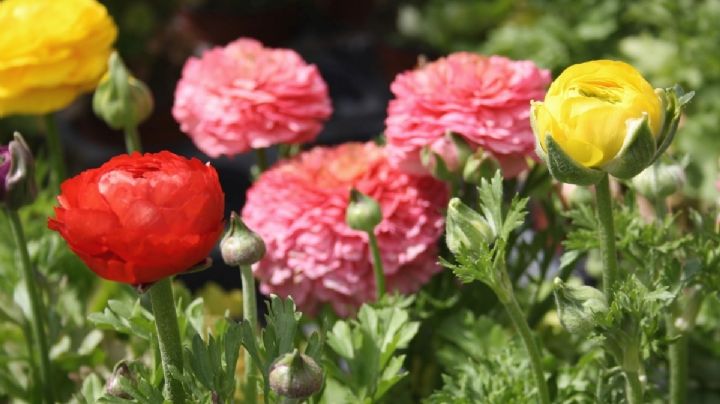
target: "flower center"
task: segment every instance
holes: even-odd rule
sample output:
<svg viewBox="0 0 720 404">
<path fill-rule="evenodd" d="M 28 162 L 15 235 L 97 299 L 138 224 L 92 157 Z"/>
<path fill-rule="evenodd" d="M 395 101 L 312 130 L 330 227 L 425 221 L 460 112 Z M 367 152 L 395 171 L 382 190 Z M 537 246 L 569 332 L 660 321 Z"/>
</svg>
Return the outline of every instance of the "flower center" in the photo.
<svg viewBox="0 0 720 404">
<path fill-rule="evenodd" d="M 607 103 L 614 104 L 620 103 L 622 99 L 621 93 L 622 89 L 614 83 L 608 82 L 589 82 L 587 83 L 583 83 L 571 89 L 571 91 L 575 91 L 585 97 L 597 99 Z"/>
</svg>

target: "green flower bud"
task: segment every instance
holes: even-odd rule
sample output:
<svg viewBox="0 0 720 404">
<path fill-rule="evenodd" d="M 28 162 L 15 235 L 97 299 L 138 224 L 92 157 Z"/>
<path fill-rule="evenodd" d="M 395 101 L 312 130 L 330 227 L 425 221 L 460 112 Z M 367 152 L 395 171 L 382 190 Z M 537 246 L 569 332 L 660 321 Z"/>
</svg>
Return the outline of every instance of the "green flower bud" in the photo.
<svg viewBox="0 0 720 404">
<path fill-rule="evenodd" d="M 632 179 L 631 185 L 637 192 L 649 198 L 665 198 L 682 188 L 685 183 L 684 164 L 674 164 L 656 163 L 647 168 L 637 176 Z"/>
<path fill-rule="evenodd" d="M 0 146 L 0 202 L 9 208 L 15 210 L 34 201 L 37 195 L 37 188 L 35 180 L 35 170 L 34 160 L 30 149 L 22 136 L 16 131 L 13 140 L 6 146 Z"/>
<path fill-rule="evenodd" d="M 121 361 L 116 365 L 112 375 L 107 380 L 105 388 L 107 394 L 114 397 L 129 399 L 133 397 L 123 390 L 120 381 L 121 379 L 125 379 L 132 384 L 136 384 L 129 367 L 125 361 Z"/>
<path fill-rule="evenodd" d="M 323 381 L 323 372 L 320 366 L 310 357 L 295 350 L 293 352 L 284 355 L 274 362 L 270 369 L 269 376 L 269 383 L 272 390 L 279 395 L 285 397 L 295 399 L 304 399 L 316 393 L 321 389 Z"/>
<path fill-rule="evenodd" d="M 225 263 L 230 266 L 251 265 L 261 260 L 264 256 L 266 252 L 265 244 L 261 237 L 249 229 L 235 212 L 231 213 L 230 225 L 220 244 L 221 254 Z"/>
<path fill-rule="evenodd" d="M 560 278 L 555 278 L 554 283 L 554 293 L 558 310 L 560 321 L 564 328 L 571 333 L 585 333 L 591 330 L 596 324 L 596 319 L 600 316 L 607 312 L 608 308 L 607 300 L 602 292 L 592 287 L 583 285 L 579 286 L 563 283 Z"/>
<path fill-rule="evenodd" d="M 482 179 L 490 179 L 500 167 L 499 163 L 489 154 L 481 150 L 480 150 L 468 158 L 463 169 L 463 179 L 468 183 L 479 185 Z"/>
<path fill-rule="evenodd" d="M 448 247 L 453 254 L 459 254 L 463 251 L 470 251 L 479 244 L 483 243 L 487 244 L 493 242 L 495 237 L 494 232 L 483 216 L 463 203 L 459 198 L 453 198 L 449 201 L 446 223 L 446 240 Z"/>
<path fill-rule="evenodd" d="M 97 87 L 93 97 L 93 109 L 96 115 L 104 121 L 113 129 L 123 129 L 127 127 L 135 127 L 149 117 L 153 110 L 154 106 L 152 94 L 146 85 L 131 75 L 117 53 L 113 52 L 110 57 L 108 72 Z"/>
<path fill-rule="evenodd" d="M 367 232 L 373 232 L 375 227 L 383 220 L 381 208 L 377 201 L 370 197 L 353 188 L 350 193 L 350 201 L 347 207 L 346 214 L 346 222 L 350 228 Z"/>
</svg>

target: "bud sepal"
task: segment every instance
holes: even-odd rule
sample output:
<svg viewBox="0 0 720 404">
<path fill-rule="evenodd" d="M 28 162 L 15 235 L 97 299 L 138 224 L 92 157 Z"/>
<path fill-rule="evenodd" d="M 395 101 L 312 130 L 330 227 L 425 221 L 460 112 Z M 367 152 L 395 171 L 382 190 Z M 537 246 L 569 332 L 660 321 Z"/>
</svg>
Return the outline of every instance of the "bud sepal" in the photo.
<svg viewBox="0 0 720 404">
<path fill-rule="evenodd" d="M 574 334 L 583 334 L 589 332 L 596 326 L 598 321 L 608 310 L 608 306 L 607 299 L 601 291 L 590 286 L 580 285 L 574 285 L 565 283 L 559 278 L 555 278 L 553 291 L 557 305 L 560 322 L 567 331 Z"/>
<path fill-rule="evenodd" d="M 37 187 L 35 179 L 35 165 L 31 150 L 20 133 L 14 132 L 14 138 L 2 152 L 0 156 L 0 175 L 4 175 L 0 180 L 0 203 L 11 209 L 16 210 L 25 205 L 32 203 L 35 199 L 37 195 Z"/>
<path fill-rule="evenodd" d="M 221 254 L 225 263 L 230 266 L 242 266 L 251 265 L 259 261 L 265 256 L 266 250 L 265 244 L 261 237 L 246 226 L 237 213 L 233 212 L 231 214 L 230 225 L 220 244 Z"/>
<path fill-rule="evenodd" d="M 370 196 L 366 195 L 354 188 L 350 192 L 349 202 L 346 211 L 346 222 L 351 229 L 358 230 L 370 233 L 373 232 L 376 226 L 381 223 L 383 218 L 381 208 L 378 202 Z"/>
<path fill-rule="evenodd" d="M 276 393 L 281 396 L 293 399 L 304 399 L 320 391 L 322 386 L 324 377 L 322 368 L 310 356 L 299 353 L 296 348 L 293 352 L 283 355 L 271 365 L 269 372 L 269 380 L 270 388 Z"/>
</svg>

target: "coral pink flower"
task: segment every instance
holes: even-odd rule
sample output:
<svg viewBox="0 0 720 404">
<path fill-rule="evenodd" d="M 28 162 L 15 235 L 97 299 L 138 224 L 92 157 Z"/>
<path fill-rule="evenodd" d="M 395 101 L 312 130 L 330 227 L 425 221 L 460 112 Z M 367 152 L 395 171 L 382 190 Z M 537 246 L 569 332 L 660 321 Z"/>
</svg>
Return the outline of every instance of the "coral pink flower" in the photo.
<svg viewBox="0 0 720 404">
<path fill-rule="evenodd" d="M 326 85 L 315 66 L 306 64 L 298 54 L 292 50 L 264 48 L 260 42 L 251 39 L 241 38 L 224 47 L 216 47 L 206 52 L 199 58 L 190 58 L 186 63 L 176 89 L 173 115 L 200 150 L 212 157 L 238 154 L 254 148 L 260 148 L 282 143 L 300 143 L 313 140 L 321 130 L 323 122 L 330 116 L 332 109 Z"/>
<path fill-rule="evenodd" d="M 447 205 L 448 195 L 446 185 L 428 176 L 414 176 L 400 172 L 388 162 L 383 149 L 372 143 L 351 143 L 332 148 L 316 148 L 266 171 L 249 190 L 242 216 L 248 226 L 262 236 L 267 246 L 267 256 L 254 267 L 254 274 L 260 279 L 262 292 L 292 297 L 303 311 L 314 313 L 323 303 L 329 303 L 340 315 L 349 315 L 361 304 L 374 298 L 375 292 L 372 264 L 366 233 L 349 229 L 345 221 L 345 213 L 352 187 L 376 199 L 382 207 L 383 220 L 375 229 L 382 255 L 388 288 L 406 293 L 415 291 L 439 270 L 436 243 L 443 230 L 442 209 Z"/>
<path fill-rule="evenodd" d="M 526 158 L 534 156 L 535 140 L 529 122 L 530 100 L 543 100 L 550 78 L 549 71 L 541 69 L 529 61 L 515 61 L 499 56 L 486 57 L 471 53 L 459 52 L 409 72 L 398 75 L 390 87 L 395 97 L 389 104 L 386 131 L 390 159 L 395 164 L 412 171 L 422 170 L 419 158 L 420 149 L 427 146 L 437 153 L 452 160 L 453 156 L 445 156 L 453 146 L 445 135 L 448 131 L 459 134 L 473 147 L 480 147 L 492 154 L 501 164 L 506 177 L 514 176 L 527 167 Z"/>
</svg>

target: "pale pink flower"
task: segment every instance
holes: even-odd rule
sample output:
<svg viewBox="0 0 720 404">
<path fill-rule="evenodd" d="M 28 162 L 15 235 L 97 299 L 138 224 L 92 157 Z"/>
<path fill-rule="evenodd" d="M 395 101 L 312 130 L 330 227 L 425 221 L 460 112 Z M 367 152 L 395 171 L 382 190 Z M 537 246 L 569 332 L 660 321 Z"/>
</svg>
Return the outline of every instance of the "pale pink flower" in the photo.
<svg viewBox="0 0 720 404">
<path fill-rule="evenodd" d="M 448 191 L 444 184 L 428 176 L 414 176 L 399 171 L 389 163 L 382 148 L 372 143 L 349 143 L 333 148 L 317 147 L 264 172 L 248 192 L 242 216 L 248 226 L 262 236 L 267 246 L 267 255 L 253 268 L 263 293 L 273 293 L 283 296 L 291 295 L 303 311 L 313 313 L 323 304 L 328 303 L 342 316 L 350 315 L 363 303 L 375 298 L 375 287 L 371 258 L 366 233 L 348 228 L 345 221 L 345 213 L 352 186 L 376 199 L 382 207 L 383 220 L 375 230 L 382 255 L 388 289 L 407 293 L 416 291 L 439 270 L 437 242 L 443 230 L 443 211 L 448 199 Z"/>
<path fill-rule="evenodd" d="M 315 139 L 332 110 L 327 88 L 315 65 L 308 65 L 294 50 L 265 48 L 257 40 L 241 38 L 224 47 L 218 47 L 208 50 L 199 58 L 192 57 L 186 63 L 175 93 L 175 103 L 172 111 L 182 130 L 190 136 L 198 148 L 211 157 L 236 154 L 281 143 L 302 143 Z"/>
<path fill-rule="evenodd" d="M 418 155 L 425 145 L 443 157 L 453 147 L 446 134 L 451 131 L 461 136 L 474 148 L 481 147 L 499 160 L 506 177 L 513 177 L 527 167 L 527 158 L 534 158 L 535 139 L 529 121 L 531 100 L 542 100 L 550 80 L 550 73 L 529 61 L 514 61 L 504 57 L 494 56 L 487 57 L 471 53 L 459 52 L 397 76 L 390 88 L 396 98 L 390 101 L 386 123 L 386 134 L 390 158 L 393 163 L 411 171 L 423 170 Z"/>
</svg>

